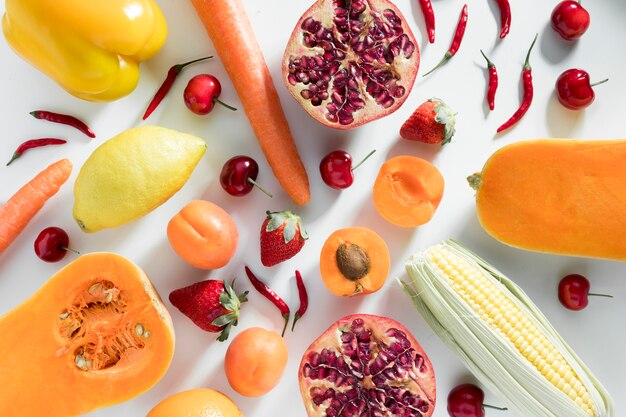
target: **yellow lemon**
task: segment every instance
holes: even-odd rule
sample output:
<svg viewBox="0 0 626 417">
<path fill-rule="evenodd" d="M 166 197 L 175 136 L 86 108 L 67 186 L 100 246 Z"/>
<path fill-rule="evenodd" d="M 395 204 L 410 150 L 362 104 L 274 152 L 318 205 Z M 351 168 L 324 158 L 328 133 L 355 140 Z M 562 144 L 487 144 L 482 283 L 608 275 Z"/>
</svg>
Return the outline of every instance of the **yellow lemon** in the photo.
<svg viewBox="0 0 626 417">
<path fill-rule="evenodd" d="M 93 232 L 108 228 L 120 226 L 143 216 L 165 202 L 184 185 L 206 150 L 206 144 L 201 138 L 156 126 L 144 126 L 129 129 L 110 139 L 96 149 L 81 168 L 74 186 L 74 201 L 73 215 L 83 231 Z"/>
<path fill-rule="evenodd" d="M 217 391 L 210 389 L 193 389 L 175 394 L 165 399 L 159 403 L 148 413 L 147 417 L 243 417 L 243 415 L 236 405 L 225 395 Z"/>
</svg>

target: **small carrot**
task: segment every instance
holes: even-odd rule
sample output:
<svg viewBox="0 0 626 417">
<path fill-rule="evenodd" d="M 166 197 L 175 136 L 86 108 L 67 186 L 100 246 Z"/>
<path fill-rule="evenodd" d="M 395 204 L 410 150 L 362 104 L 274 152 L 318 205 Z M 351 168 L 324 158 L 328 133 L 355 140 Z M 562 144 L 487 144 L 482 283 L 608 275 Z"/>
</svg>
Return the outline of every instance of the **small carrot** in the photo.
<svg viewBox="0 0 626 417">
<path fill-rule="evenodd" d="M 303 205 L 309 201 L 310 195 L 308 177 L 294 142 L 275 87 L 241 0 L 191 0 L 240 98 L 253 130 L 271 168 L 278 181 L 296 204 Z"/>
<path fill-rule="evenodd" d="M 68 159 L 63 159 L 50 165 L 17 191 L 4 205 L 0 206 L 0 254 L 12 243 L 44 205 L 47 200 L 57 193 L 61 186 L 66 182 L 70 175 L 72 170 L 72 164 Z"/>
</svg>

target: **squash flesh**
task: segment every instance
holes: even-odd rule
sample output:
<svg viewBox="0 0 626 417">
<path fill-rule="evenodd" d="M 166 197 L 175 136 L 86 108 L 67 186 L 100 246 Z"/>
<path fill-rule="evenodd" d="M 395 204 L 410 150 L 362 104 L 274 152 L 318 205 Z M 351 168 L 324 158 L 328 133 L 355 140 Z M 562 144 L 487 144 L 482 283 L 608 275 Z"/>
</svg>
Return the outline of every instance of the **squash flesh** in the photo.
<svg viewBox="0 0 626 417">
<path fill-rule="evenodd" d="M 58 272 L 30 298 L 0 319 L 0 387 L 0 408 L 4 417 L 65 417 L 79 415 L 98 408 L 128 400 L 147 390 L 159 381 L 169 366 L 174 351 L 174 334 L 170 317 L 149 280 L 141 270 L 123 257 L 108 253 L 96 253 L 82 256 Z M 113 344 L 116 334 L 141 342 L 142 347 L 129 347 L 107 364 L 92 358 L 91 366 L 86 366 L 89 354 L 80 354 L 89 348 L 95 352 Z M 119 290 L 119 311 L 108 311 L 107 294 L 101 297 L 97 283 L 109 282 Z M 83 323 L 77 331 L 65 322 L 75 320 L 75 315 L 68 314 L 73 308 L 79 310 L 83 303 Z M 84 362 L 77 361 L 77 355 L 84 356 Z M 134 330 L 138 323 L 143 331 Z M 108 349 L 111 357 L 115 350 Z M 136 333 L 128 335 L 129 330 Z"/>
<path fill-rule="evenodd" d="M 496 239 L 514 247 L 543 252 L 586 257 L 626 260 L 626 241 L 622 238 L 626 226 L 626 140 L 596 140 L 590 141 L 555 139 L 541 139 L 512 144 L 495 152 L 484 166 L 476 198 L 478 217 L 483 228 Z"/>
</svg>

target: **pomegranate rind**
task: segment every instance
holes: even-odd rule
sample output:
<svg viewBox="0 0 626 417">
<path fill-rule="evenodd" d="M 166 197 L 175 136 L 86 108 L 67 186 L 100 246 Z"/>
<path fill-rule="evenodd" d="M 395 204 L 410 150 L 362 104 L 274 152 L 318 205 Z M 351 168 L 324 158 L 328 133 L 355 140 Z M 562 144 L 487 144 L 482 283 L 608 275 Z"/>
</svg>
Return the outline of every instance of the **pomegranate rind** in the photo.
<svg viewBox="0 0 626 417">
<path fill-rule="evenodd" d="M 303 355 L 298 372 L 299 386 L 308 417 L 359 416 L 364 415 L 386 417 L 404 416 L 419 417 L 430 417 L 434 412 L 436 400 L 436 384 L 434 370 L 428 357 L 418 342 L 405 326 L 390 318 L 365 314 L 353 314 L 345 317 L 334 323 L 310 345 Z M 354 335 L 355 324 L 369 333 L 370 339 L 369 345 L 356 337 L 351 340 L 350 334 Z M 398 347 L 398 343 L 403 346 L 402 352 L 388 362 L 389 353 Z M 366 344 L 373 356 L 368 361 Z M 357 352 L 350 356 L 351 349 Z"/>
<path fill-rule="evenodd" d="M 403 104 L 412 89 L 419 68 L 420 56 L 418 43 L 400 10 L 388 0 L 318 0 L 301 16 L 292 33 L 284 54 L 282 64 L 283 80 L 289 92 L 311 117 L 323 124 L 341 130 L 351 129 L 393 113 Z M 341 32 L 337 28 L 334 6 L 346 4 L 354 5 L 357 1 L 365 5 L 365 18 L 365 27 L 356 37 L 352 36 L 340 41 Z M 307 32 L 303 27 L 313 27 L 310 18 L 321 24 L 320 41 L 315 40 L 315 46 L 306 45 L 306 35 L 314 36 L 312 32 Z M 381 31 L 387 38 L 370 42 Z M 337 53 L 344 58 L 329 58 L 330 54 Z M 325 80 L 323 74 L 332 73 L 332 78 Z M 344 48 L 336 48 L 339 43 Z M 303 62 L 302 57 L 308 57 Z"/>
</svg>

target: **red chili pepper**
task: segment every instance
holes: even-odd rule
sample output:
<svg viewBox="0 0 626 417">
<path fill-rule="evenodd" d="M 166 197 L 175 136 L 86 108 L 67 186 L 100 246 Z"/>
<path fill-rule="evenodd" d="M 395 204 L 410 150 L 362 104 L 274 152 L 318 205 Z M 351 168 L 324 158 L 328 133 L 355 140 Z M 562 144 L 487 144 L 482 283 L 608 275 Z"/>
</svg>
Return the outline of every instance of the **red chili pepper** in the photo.
<svg viewBox="0 0 626 417">
<path fill-rule="evenodd" d="M 523 88 L 524 92 L 522 101 L 516 112 L 501 126 L 497 130 L 498 133 L 512 126 L 520 120 L 524 115 L 526 113 L 532 102 L 533 96 L 532 69 L 529 63 L 530 54 L 537 39 L 538 33 L 534 39 L 528 51 L 522 73 Z"/>
<path fill-rule="evenodd" d="M 498 4 L 500 10 L 501 24 L 501 31 L 499 37 L 502 39 L 509 33 L 511 21 L 511 14 L 510 5 L 508 0 L 496 0 Z"/>
<path fill-rule="evenodd" d="M 456 54 L 460 46 L 463 39 L 468 19 L 468 7 L 466 3 L 462 9 L 461 13 L 451 45 L 440 62 L 432 69 L 423 75 L 424 77 L 428 75 L 437 69 L 442 66 L 452 57 Z"/>
<path fill-rule="evenodd" d="M 143 120 L 146 120 L 157 107 L 170 90 L 177 77 L 185 67 L 198 62 L 213 58 L 213 56 L 209 56 L 178 64 L 174 65 L 169 69 L 165 79 L 155 94 L 148 106 L 143 116 Z"/>
<path fill-rule="evenodd" d="M 301 275 L 297 269 L 295 273 L 296 280 L 300 302 L 299 308 L 295 314 L 294 319 L 291 330 L 293 331 L 296 323 L 305 313 L 308 307 L 308 294 Z"/>
<path fill-rule="evenodd" d="M 431 0 L 419 0 L 421 8 L 425 21 L 426 28 L 430 44 L 433 44 L 435 40 L 435 19 L 434 12 L 432 6 Z"/>
<path fill-rule="evenodd" d="M 489 78 L 487 96 L 487 100 L 490 110 L 494 110 L 495 106 L 495 96 L 498 85 L 498 78 L 497 69 L 494 63 L 490 61 L 488 57 L 484 53 L 481 49 L 480 51 L 487 62 L 489 73 Z"/>
<path fill-rule="evenodd" d="M 8 166 L 10 164 L 16 159 L 22 156 L 24 152 L 30 149 L 35 148 L 51 145 L 60 145 L 66 143 L 66 140 L 59 139 L 55 138 L 42 138 L 38 139 L 34 139 L 28 140 L 22 143 L 14 152 L 12 157 L 6 165 Z"/>
<path fill-rule="evenodd" d="M 95 134 L 85 123 L 73 116 L 64 114 L 41 110 L 36 110 L 29 113 L 37 119 L 47 120 L 51 122 L 63 124 L 71 126 L 77 129 L 86 135 L 91 138 L 95 138 L 97 136 Z"/>
<path fill-rule="evenodd" d="M 259 291 L 263 296 L 269 300 L 278 308 L 282 315 L 285 320 L 285 323 L 281 335 L 285 336 L 284 335 L 289 320 L 290 314 L 290 310 L 288 306 L 285 302 L 275 291 L 270 288 L 262 281 L 255 276 L 250 269 L 246 265 L 245 271 L 250 281 L 257 291 Z"/>
</svg>

